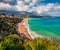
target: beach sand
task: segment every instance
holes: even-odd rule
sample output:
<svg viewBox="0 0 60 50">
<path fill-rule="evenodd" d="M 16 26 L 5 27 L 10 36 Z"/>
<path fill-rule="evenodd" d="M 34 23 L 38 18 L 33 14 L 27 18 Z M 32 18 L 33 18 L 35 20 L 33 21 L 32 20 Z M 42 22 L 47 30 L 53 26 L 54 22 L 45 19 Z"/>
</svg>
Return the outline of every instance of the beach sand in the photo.
<svg viewBox="0 0 60 50">
<path fill-rule="evenodd" d="M 26 38 L 32 40 L 30 39 L 34 39 L 38 37 L 43 38 L 43 36 L 36 33 L 29 28 L 28 19 L 30 18 L 25 18 L 22 20 L 23 21 L 17 24 L 18 26 L 17 27 L 19 28 L 16 29 L 17 31 L 21 36 L 21 37 Z"/>
<path fill-rule="evenodd" d="M 20 35 L 24 35 L 26 38 L 31 39 L 33 38 L 29 35 L 29 34 L 26 27 L 26 23 L 28 19 L 29 18 L 25 18 L 22 20 L 23 21 L 19 23 L 18 26 L 18 30 L 20 34 Z"/>
</svg>

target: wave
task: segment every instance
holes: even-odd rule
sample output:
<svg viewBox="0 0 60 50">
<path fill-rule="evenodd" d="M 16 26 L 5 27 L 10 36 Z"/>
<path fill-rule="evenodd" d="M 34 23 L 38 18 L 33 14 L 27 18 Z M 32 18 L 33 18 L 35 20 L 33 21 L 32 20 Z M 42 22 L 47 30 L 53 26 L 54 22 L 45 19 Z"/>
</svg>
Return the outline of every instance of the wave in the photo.
<svg viewBox="0 0 60 50">
<path fill-rule="evenodd" d="M 25 29 L 26 27 L 27 31 L 31 37 L 33 39 L 38 37 L 43 38 L 43 36 L 38 34 L 30 29 L 28 22 L 29 18 L 26 22 L 25 20 L 24 26 L 25 24 Z"/>
</svg>

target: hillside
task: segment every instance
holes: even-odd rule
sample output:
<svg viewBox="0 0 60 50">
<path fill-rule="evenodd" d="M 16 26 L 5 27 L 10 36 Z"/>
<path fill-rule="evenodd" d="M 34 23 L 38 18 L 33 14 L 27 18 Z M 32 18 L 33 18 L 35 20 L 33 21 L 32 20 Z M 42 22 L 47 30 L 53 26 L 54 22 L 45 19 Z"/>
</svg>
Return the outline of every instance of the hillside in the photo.
<svg viewBox="0 0 60 50">
<path fill-rule="evenodd" d="M 39 15 L 35 12 L 31 12 L 21 11 L 17 11 L 5 10 L 0 10 L 0 14 L 12 15 L 10 14 L 12 14 L 20 16 L 26 16 L 24 17 L 29 16 L 31 18 L 48 18 L 52 17 L 52 16 L 44 14 L 40 15 Z"/>
<path fill-rule="evenodd" d="M 0 50 L 60 50 L 60 40 L 49 40 L 46 38 L 41 38 L 43 39 L 39 38 L 33 39 L 32 40 L 28 39 L 26 40 L 24 39 L 20 36 L 19 35 L 17 31 L 16 30 L 16 24 L 17 24 L 22 21 L 24 17 L 25 17 L 27 16 L 20 17 L 22 16 L 15 16 L 13 15 L 9 16 L 4 15 L 6 14 L 1 14 L 0 17 Z"/>
<path fill-rule="evenodd" d="M 15 28 L 17 23 L 21 22 L 22 18 L 20 18 L 17 16 L 18 17 L 10 16 L 5 17 L 5 15 L 0 15 L 0 36 L 4 37 L 5 36 L 11 34 L 18 34 Z M 11 19 L 11 17 L 12 17 L 12 18 Z"/>
</svg>

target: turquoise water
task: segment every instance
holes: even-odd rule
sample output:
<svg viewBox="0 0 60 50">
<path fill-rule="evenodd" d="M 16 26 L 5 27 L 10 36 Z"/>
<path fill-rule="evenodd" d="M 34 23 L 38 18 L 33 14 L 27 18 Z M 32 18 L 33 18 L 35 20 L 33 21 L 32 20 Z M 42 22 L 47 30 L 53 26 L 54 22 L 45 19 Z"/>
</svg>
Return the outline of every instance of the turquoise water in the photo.
<svg viewBox="0 0 60 50">
<path fill-rule="evenodd" d="M 48 38 L 59 38 L 60 40 L 60 17 L 56 17 L 54 18 L 30 18 L 28 21 L 29 26 L 32 31 L 36 32 L 36 33 Z"/>
</svg>

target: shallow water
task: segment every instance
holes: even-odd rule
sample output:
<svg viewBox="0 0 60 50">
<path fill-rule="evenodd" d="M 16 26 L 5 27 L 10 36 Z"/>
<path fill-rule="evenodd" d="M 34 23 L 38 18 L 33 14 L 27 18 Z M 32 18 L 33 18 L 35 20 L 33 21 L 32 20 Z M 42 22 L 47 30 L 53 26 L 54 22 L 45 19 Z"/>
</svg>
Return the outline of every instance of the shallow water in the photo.
<svg viewBox="0 0 60 50">
<path fill-rule="evenodd" d="M 60 17 L 56 17 L 54 18 L 30 18 L 28 21 L 29 26 L 32 31 L 36 32 L 36 33 L 48 38 L 59 38 L 60 40 Z"/>
</svg>

